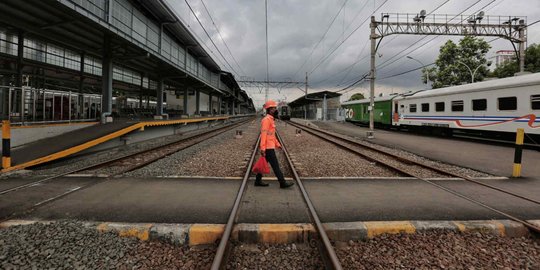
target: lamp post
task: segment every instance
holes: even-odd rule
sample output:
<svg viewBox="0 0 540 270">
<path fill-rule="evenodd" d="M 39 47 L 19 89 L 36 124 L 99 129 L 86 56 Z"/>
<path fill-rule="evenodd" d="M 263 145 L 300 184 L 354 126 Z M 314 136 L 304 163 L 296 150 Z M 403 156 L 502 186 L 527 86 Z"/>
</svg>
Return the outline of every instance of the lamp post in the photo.
<svg viewBox="0 0 540 270">
<path fill-rule="evenodd" d="M 419 60 L 410 56 L 406 56 L 407 58 L 418 62 L 419 64 L 420 62 L 421 67 L 424 67 L 425 69 L 425 65 Z M 429 85 L 429 81 L 430 81 L 429 77 L 429 73 L 427 69 L 425 70 L 426 82 L 427 88 Z"/>
<path fill-rule="evenodd" d="M 465 66 L 469 71 L 471 75 L 471 83 L 474 83 L 474 80 L 476 72 L 478 71 L 480 67 L 484 66 L 484 64 L 478 65 L 480 66 L 476 67 L 474 71 L 466 64 L 463 62 L 459 60 L 457 60 L 455 61 Z M 490 66 L 491 64 L 491 62 L 489 62 L 488 61 L 487 66 Z"/>
</svg>

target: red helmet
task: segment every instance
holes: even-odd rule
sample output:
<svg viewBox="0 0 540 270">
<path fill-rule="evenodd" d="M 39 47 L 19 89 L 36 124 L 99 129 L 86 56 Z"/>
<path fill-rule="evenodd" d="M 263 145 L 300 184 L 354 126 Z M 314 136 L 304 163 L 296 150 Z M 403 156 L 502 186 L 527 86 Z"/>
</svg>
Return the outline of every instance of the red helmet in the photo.
<svg viewBox="0 0 540 270">
<path fill-rule="evenodd" d="M 272 100 L 268 100 L 264 105 L 263 108 L 266 109 L 273 107 L 277 107 L 277 103 L 276 102 Z"/>
</svg>

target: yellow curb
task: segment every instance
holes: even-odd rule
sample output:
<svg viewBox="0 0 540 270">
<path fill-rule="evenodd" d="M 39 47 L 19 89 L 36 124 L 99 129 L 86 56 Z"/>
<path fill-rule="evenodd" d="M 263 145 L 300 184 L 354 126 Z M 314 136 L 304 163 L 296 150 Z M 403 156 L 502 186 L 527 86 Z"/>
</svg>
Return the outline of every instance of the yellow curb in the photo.
<svg viewBox="0 0 540 270">
<path fill-rule="evenodd" d="M 28 225 L 29 225 L 40 222 L 44 222 L 43 221 L 33 220 L 10 220 L 0 223 L 0 228 L 6 228 L 14 226 L 23 225 L 21 226 Z"/>
<path fill-rule="evenodd" d="M 224 230 L 225 225 L 219 224 L 195 224 L 190 227 L 189 232 L 189 245 L 191 246 L 208 244 L 212 244 L 222 237 Z"/>
<path fill-rule="evenodd" d="M 379 235 L 384 234 L 392 234 L 405 233 L 410 234 L 415 233 L 416 229 L 412 223 L 408 221 L 371 221 L 369 222 L 364 222 L 367 229 L 367 234 L 368 238 L 372 238 Z"/>
<path fill-rule="evenodd" d="M 152 226 L 152 224 L 134 224 L 136 225 L 128 224 L 116 224 L 102 223 L 97 226 L 97 230 L 101 232 L 113 231 L 117 232 L 120 237 L 136 237 L 141 240 L 145 241 L 149 240 L 150 233 L 150 229 Z"/>
<path fill-rule="evenodd" d="M 474 220 L 470 221 L 452 221 L 458 228 L 460 232 L 488 232 L 495 233 L 502 236 L 506 235 L 505 225 L 501 223 L 494 220 L 485 221 L 483 220 L 477 221 Z"/>
<path fill-rule="evenodd" d="M 309 233 L 315 231 L 311 224 L 259 224 L 259 241 L 263 243 L 276 244 L 283 244 L 295 242 L 303 242 L 308 241 Z"/>
<path fill-rule="evenodd" d="M 506 236 L 506 232 L 505 225 L 502 223 L 494 220 L 490 222 L 495 225 L 498 231 L 500 236 Z"/>
<path fill-rule="evenodd" d="M 457 227 L 460 232 L 465 232 L 466 230 L 466 226 L 460 222 L 456 221 L 452 221 Z"/>
</svg>

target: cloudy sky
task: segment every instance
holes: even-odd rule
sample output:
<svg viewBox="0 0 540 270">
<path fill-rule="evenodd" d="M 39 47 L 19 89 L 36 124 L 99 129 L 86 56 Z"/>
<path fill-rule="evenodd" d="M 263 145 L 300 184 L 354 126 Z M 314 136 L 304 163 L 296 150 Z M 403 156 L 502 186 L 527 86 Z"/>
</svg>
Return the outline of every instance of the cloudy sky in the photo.
<svg viewBox="0 0 540 270">
<path fill-rule="evenodd" d="M 378 20 L 382 13 L 417 13 L 422 9 L 435 14 L 474 14 L 482 10 L 488 15 L 525 16 L 529 24 L 540 19 L 540 0 L 332 0 L 268 0 L 268 24 L 269 68 L 270 80 L 277 81 L 289 80 L 304 81 L 306 71 L 309 75 L 310 93 L 325 90 L 338 91 L 360 77 L 369 70 L 369 17 L 373 12 Z M 239 79 L 244 76 L 257 80 L 266 80 L 265 5 L 264 0 L 167 0 L 171 7 L 206 47 L 223 70 L 231 71 Z M 448 38 L 457 41 L 461 37 L 395 35 L 383 38 L 376 61 L 379 66 L 376 74 L 379 79 L 397 74 L 419 67 L 419 63 L 405 57 L 409 55 L 425 64 L 433 63 L 437 57 L 439 48 Z M 420 80 L 420 70 L 377 81 L 377 93 L 401 92 L 425 87 Z M 298 88 L 276 90 L 270 89 L 270 98 L 291 101 L 303 94 Z M 509 41 L 500 39 L 490 42 L 492 48 L 487 57 L 494 57 L 497 50 L 509 50 L 513 48 Z M 528 31 L 528 44 L 540 43 L 540 22 L 530 27 Z M 245 88 L 258 106 L 264 102 L 264 91 L 254 88 Z M 365 82 L 345 92 L 343 100 L 357 92 L 368 94 L 369 84 Z M 206 35 L 187 5 L 188 2 L 227 61 L 224 60 Z M 485 37 L 485 41 L 492 41 L 493 37 Z M 222 38 L 228 46 L 232 55 L 223 43 Z M 221 38 L 211 19 L 219 29 Z M 211 16 L 205 10 L 203 2 Z"/>
</svg>

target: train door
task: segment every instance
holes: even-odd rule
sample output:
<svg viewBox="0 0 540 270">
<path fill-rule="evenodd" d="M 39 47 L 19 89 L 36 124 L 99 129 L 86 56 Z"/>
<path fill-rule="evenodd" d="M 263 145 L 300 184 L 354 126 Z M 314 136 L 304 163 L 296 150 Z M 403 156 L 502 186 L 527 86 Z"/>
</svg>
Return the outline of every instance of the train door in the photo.
<svg viewBox="0 0 540 270">
<path fill-rule="evenodd" d="M 393 112 L 392 123 L 393 125 L 397 125 L 399 120 L 399 109 L 398 104 L 397 102 L 393 102 L 393 108 L 394 108 Z"/>
</svg>

